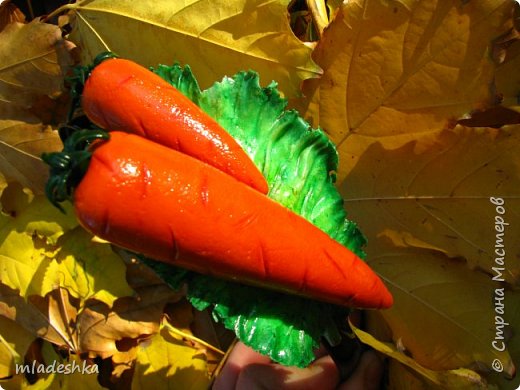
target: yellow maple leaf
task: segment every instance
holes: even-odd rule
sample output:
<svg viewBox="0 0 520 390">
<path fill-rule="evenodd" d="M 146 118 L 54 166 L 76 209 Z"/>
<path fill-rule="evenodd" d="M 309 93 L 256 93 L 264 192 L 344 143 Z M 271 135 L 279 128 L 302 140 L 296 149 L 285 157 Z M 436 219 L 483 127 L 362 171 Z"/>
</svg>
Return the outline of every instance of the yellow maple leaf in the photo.
<svg viewBox="0 0 520 390">
<path fill-rule="evenodd" d="M 493 106 L 496 97 L 492 89 L 496 67 L 491 55 L 494 39 L 506 33 L 512 26 L 513 1 L 450 2 L 420 1 L 354 1 L 343 3 L 336 18 L 325 31 L 313 57 L 324 70 L 323 78 L 306 82 L 304 88 L 307 98 L 302 106 L 306 114 L 329 133 L 338 146 L 340 161 L 338 183 L 350 218 L 357 223 L 368 238 L 367 257 L 369 263 L 384 279 L 394 295 L 394 308 L 381 313 L 389 325 L 395 342 L 399 340 L 420 365 L 435 370 L 449 370 L 481 364 L 490 368 L 496 358 L 502 361 L 505 373 L 512 374 L 515 367 L 507 351 L 497 351 L 492 349 L 494 312 L 493 295 L 498 282 L 492 280 L 493 267 L 498 266 L 495 253 L 495 206 L 490 203 L 490 196 L 502 199 L 507 203 L 506 222 L 512 221 L 520 212 L 520 178 L 518 152 L 518 126 L 499 129 L 471 129 L 456 125 L 457 121 L 473 111 Z M 499 277 L 514 285 L 518 285 L 520 270 L 517 262 L 509 261 Z M 509 254 L 520 253 L 520 246 L 514 239 L 520 232 L 516 226 L 506 232 L 505 245 Z M 510 312 L 511 325 L 516 329 L 520 324 Z M 505 84 L 509 81 L 505 72 L 501 73 Z M 503 68 L 514 64 L 514 59 Z"/>
<path fill-rule="evenodd" d="M 173 331 L 168 323 L 163 323 L 160 332 L 147 341 L 140 344 L 138 349 L 135 369 L 132 384 L 132 389 L 166 388 L 184 390 L 207 389 L 209 384 L 209 379 L 207 372 L 205 356 L 197 349 L 187 345 L 177 333 Z"/>
<path fill-rule="evenodd" d="M 495 289 L 503 287 L 489 276 L 479 272 L 469 272 L 463 263 L 457 263 L 436 252 L 406 248 L 396 248 L 390 244 L 384 247 L 381 243 L 377 255 L 372 257 L 370 264 L 381 276 L 393 294 L 395 301 L 393 308 L 380 312 L 392 329 L 392 340 L 400 343 L 419 364 L 432 370 L 448 370 L 475 365 L 492 366 L 494 360 L 498 359 L 503 365 L 503 371 L 511 376 L 514 371 L 514 364 L 508 350 L 500 351 L 494 348 L 492 343 L 496 336 L 495 322 L 496 318 L 494 295 Z M 507 302 L 516 300 L 517 294 L 504 290 Z M 518 326 L 518 322 L 513 323 L 515 313 L 506 311 L 508 322 L 514 326 Z"/>
<path fill-rule="evenodd" d="M 386 147 L 398 147 L 422 134 L 428 134 L 452 125 L 457 119 L 473 110 L 483 108 L 491 104 L 494 98 L 489 87 L 493 80 L 495 66 L 489 54 L 493 39 L 506 31 L 511 24 L 512 1 L 447 2 L 417 1 L 368 1 L 357 0 L 346 2 L 326 31 L 313 54 L 313 58 L 325 70 L 322 78 L 305 82 L 303 89 L 308 101 L 300 105 L 303 113 L 326 131 L 337 145 L 341 158 L 338 180 L 343 180 L 367 146 L 378 140 Z"/>
<path fill-rule="evenodd" d="M 411 246 L 440 251 L 450 257 L 464 257 L 471 268 L 477 267 L 486 272 L 492 272 L 497 256 L 494 249 L 496 239 L 495 218 L 502 218 L 506 232 L 504 239 L 508 254 L 520 253 L 520 241 L 513 239 L 520 234 L 520 227 L 513 222 L 520 209 L 520 178 L 518 172 L 520 161 L 517 151 L 520 140 L 519 126 L 512 126 L 499 129 L 457 127 L 455 129 L 437 132 L 436 137 L 423 136 L 395 150 L 387 150 L 379 143 L 374 143 L 366 150 L 341 187 L 350 217 L 359 224 L 366 235 L 371 238 L 367 250 L 370 255 L 377 256 L 377 239 L 386 238 L 399 247 Z M 513 284 L 518 283 L 520 276 L 520 264 L 511 261 L 504 272 L 504 279 Z M 496 206 L 489 199 L 493 197 L 500 198 L 505 202 L 505 215 L 501 216 L 495 213 Z"/>
<path fill-rule="evenodd" d="M 11 183 L 4 191 L 1 199 L 4 210 L 11 210 L 11 215 L 0 214 L 0 252 L 1 282 L 11 288 L 20 291 L 21 296 L 37 295 L 44 296 L 49 292 L 59 287 L 67 288 L 69 293 L 83 302 L 94 298 L 111 305 L 117 297 L 132 295 L 133 291 L 127 284 L 125 278 L 125 266 L 121 258 L 112 251 L 109 243 L 92 243 L 92 236 L 78 226 L 72 208 L 67 206 L 67 214 L 60 213 L 44 196 L 35 196 L 29 202 L 22 186 Z"/>
<path fill-rule="evenodd" d="M 15 374 L 16 366 L 14 365 L 23 363 L 23 358 L 29 346 L 34 341 L 35 336 L 22 327 L 18 326 L 12 321 L 3 316 L 0 316 L 0 380 L 4 378 L 9 377 Z"/>
<path fill-rule="evenodd" d="M 389 343 L 385 343 L 378 340 L 368 333 L 356 327 L 351 324 L 354 334 L 364 343 L 372 347 L 376 350 L 392 358 L 415 371 L 419 373 L 433 383 L 441 388 L 458 389 L 466 389 L 487 388 L 485 380 L 476 372 L 469 369 L 462 368 L 454 370 L 438 371 L 431 370 L 421 366 L 417 361 L 400 351 L 393 345 Z"/>
<path fill-rule="evenodd" d="M 70 39 L 82 49 L 83 63 L 90 63 L 98 53 L 109 50 L 147 66 L 156 66 L 160 63 L 169 65 L 177 61 L 191 66 L 203 90 L 224 77 L 245 69 L 253 69 L 260 73 L 262 79 L 266 84 L 275 79 L 284 93 L 293 96 L 298 94 L 301 80 L 319 75 L 320 70 L 310 58 L 311 49 L 298 40 L 291 31 L 287 18 L 287 0 L 277 0 L 268 2 L 237 0 L 202 0 L 186 2 L 175 2 L 164 0 L 131 1 L 90 0 L 77 2 L 64 8 L 72 10 L 71 18 L 73 27 Z"/>
</svg>

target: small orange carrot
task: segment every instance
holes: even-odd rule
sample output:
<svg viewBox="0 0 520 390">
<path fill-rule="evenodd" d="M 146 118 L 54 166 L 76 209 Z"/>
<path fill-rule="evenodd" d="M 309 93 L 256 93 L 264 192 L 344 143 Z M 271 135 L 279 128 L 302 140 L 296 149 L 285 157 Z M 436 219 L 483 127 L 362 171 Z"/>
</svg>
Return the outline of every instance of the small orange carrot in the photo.
<svg viewBox="0 0 520 390">
<path fill-rule="evenodd" d="M 96 235 L 119 246 L 138 252 L 155 259 L 202 273 L 309 297 L 341 305 L 368 308 L 386 308 L 392 305 L 392 297 L 378 276 L 357 256 L 308 221 L 266 196 L 217 169 L 194 158 L 138 136 L 115 131 L 110 133 L 110 140 L 95 143 L 86 173 L 82 178 L 77 174 L 65 176 L 78 182 L 74 192 L 70 183 L 65 186 L 67 194 L 72 192 L 75 211 L 82 226 Z M 86 155 L 77 152 L 81 161 L 74 163 L 70 156 L 64 157 L 57 154 L 45 161 L 55 161 L 54 168 L 81 167 Z M 50 188 L 49 195 L 64 194 L 55 188 Z M 60 184 L 60 178 L 54 177 L 48 183 Z"/>
<path fill-rule="evenodd" d="M 175 88 L 151 71 L 129 60 L 114 58 L 106 60 L 95 66 L 85 84 L 81 101 L 84 112 L 91 121 L 106 130 L 118 130 L 136 134 L 194 157 L 215 167 L 256 189 L 264 194 L 268 192 L 268 185 L 262 174 L 236 140 L 214 120 Z"/>
</svg>

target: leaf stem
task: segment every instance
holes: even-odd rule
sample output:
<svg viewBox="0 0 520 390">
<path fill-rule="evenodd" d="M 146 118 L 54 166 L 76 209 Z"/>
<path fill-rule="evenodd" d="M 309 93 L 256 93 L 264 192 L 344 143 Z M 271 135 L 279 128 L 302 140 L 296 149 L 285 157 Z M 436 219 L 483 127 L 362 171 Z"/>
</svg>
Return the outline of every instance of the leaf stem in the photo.
<svg viewBox="0 0 520 390">
<path fill-rule="evenodd" d="M 166 322 L 165 324 L 168 328 L 169 330 L 178 335 L 188 340 L 193 341 L 219 354 L 224 355 L 225 355 L 225 352 L 210 344 L 202 340 L 191 334 L 184 332 L 170 324 Z"/>
<path fill-rule="evenodd" d="M 327 8 L 324 0 L 306 0 L 307 6 L 311 14 L 316 27 L 316 31 L 317 31 L 320 38 L 321 38 L 323 32 L 329 23 L 327 12 Z"/>
<path fill-rule="evenodd" d="M 236 345 L 238 342 L 238 338 L 235 338 L 220 361 L 218 365 L 215 369 L 212 374 L 212 381 L 216 380 L 215 379 L 220 373 L 233 349 Z"/>
</svg>

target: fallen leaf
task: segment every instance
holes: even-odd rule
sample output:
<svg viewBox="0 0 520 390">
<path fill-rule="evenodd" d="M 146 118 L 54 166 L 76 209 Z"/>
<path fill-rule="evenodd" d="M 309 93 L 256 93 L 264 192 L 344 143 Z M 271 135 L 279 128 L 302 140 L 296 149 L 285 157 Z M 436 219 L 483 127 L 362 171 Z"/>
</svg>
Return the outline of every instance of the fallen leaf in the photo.
<svg viewBox="0 0 520 390">
<path fill-rule="evenodd" d="M 207 342 L 219 349 L 225 351 L 232 344 L 236 337 L 234 333 L 224 327 L 221 323 L 215 322 L 211 315 L 211 310 L 207 310 L 201 311 L 195 310 L 193 314 L 194 318 L 191 327 L 193 333 Z"/>
<path fill-rule="evenodd" d="M 0 216 L 0 264 L 2 271 L 2 282 L 14 289 L 18 289 L 24 298 L 33 294 L 43 296 L 59 287 L 65 287 L 73 297 L 80 299 L 81 304 L 90 299 L 101 301 L 110 306 L 117 297 L 129 296 L 134 293 L 125 280 L 126 267 L 121 258 L 113 252 L 110 244 L 92 242 L 92 236 L 78 225 L 70 206 L 66 206 L 67 214 L 60 213 L 44 196 L 36 196 L 29 201 L 20 184 L 12 183 L 4 191 L 2 198 L 4 210 L 9 209 L 10 215 Z"/>
<path fill-rule="evenodd" d="M 472 113 L 470 118 L 459 120 L 458 124 L 469 127 L 486 127 L 499 128 L 507 125 L 518 124 L 520 123 L 520 110 L 516 111 L 512 108 L 507 108 L 501 105 L 497 105 L 485 110 Z"/>
<path fill-rule="evenodd" d="M 343 0 L 328 0 L 326 3 L 327 7 L 329 11 L 329 19 L 332 20 L 333 20 L 336 15 L 339 11 L 342 6 L 343 2 Z"/>
<path fill-rule="evenodd" d="M 374 143 L 368 148 L 340 187 L 349 217 L 358 224 L 369 240 L 367 250 L 369 257 L 378 256 L 376 238 L 386 237 L 399 247 L 410 246 L 440 251 L 451 257 L 464 257 L 472 269 L 477 267 L 488 273 L 493 273 L 492 267 L 501 266 L 495 262 L 501 250 L 495 246 L 504 244 L 507 251 L 507 265 L 503 271 L 504 279 L 516 285 L 520 277 L 520 242 L 514 238 L 520 236 L 520 226 L 514 222 L 520 214 L 520 159 L 517 151 L 520 144 L 520 127 L 516 125 L 499 129 L 457 127 L 452 130 L 439 131 L 435 137 L 423 136 L 395 150 L 388 150 L 378 143 Z M 489 198 L 501 198 L 504 202 L 504 214 L 500 215 L 495 204 Z"/>
<path fill-rule="evenodd" d="M 67 346 L 71 349 L 74 348 L 74 344 L 68 335 L 68 331 L 63 329 L 59 323 L 53 324 L 49 318 L 48 309 L 48 301 L 42 297 L 34 296 L 26 300 L 18 294 L 18 292 L 0 283 L 0 315 L 15 322 L 18 326 L 24 329 L 35 337 L 39 337 L 59 346 Z"/>
<path fill-rule="evenodd" d="M 8 25 L 0 34 L 0 56 L 2 60 L 0 64 L 0 98 L 2 102 L 28 109 L 42 96 L 52 96 L 57 94 L 61 91 L 62 77 L 57 61 L 54 47 L 59 38 L 59 27 L 34 20 L 30 24 L 13 23 Z"/>
<path fill-rule="evenodd" d="M 496 101 L 491 88 L 496 67 L 490 55 L 494 39 L 502 35 L 512 27 L 513 1 L 452 2 L 410 1 L 346 1 L 318 45 L 313 57 L 324 70 L 322 79 L 305 81 L 304 89 L 307 99 L 303 105 L 306 115 L 326 130 L 337 144 L 340 157 L 338 180 L 349 218 L 356 222 L 368 238 L 367 257 L 370 264 L 384 279 L 394 295 L 395 306 L 382 314 L 392 330 L 394 342 L 399 341 L 417 363 L 432 370 L 450 370 L 472 365 L 489 368 L 495 358 L 504 362 L 504 372 L 512 374 L 514 368 L 510 355 L 492 349 L 494 319 L 493 292 L 502 285 L 492 279 L 497 253 L 496 209 L 489 197 L 503 197 L 507 206 L 505 217 L 509 222 L 519 218 L 519 163 L 515 153 L 519 143 L 518 128 L 488 129 L 470 129 L 455 126 L 456 122 L 473 111 L 491 107 Z M 510 283 L 519 283 L 518 257 L 520 246 L 514 239 L 520 232 L 511 224 L 504 239 L 509 259 L 503 277 Z M 469 271 L 466 263 L 487 272 Z"/>
<path fill-rule="evenodd" d="M 206 349 L 208 373 L 213 377 L 217 375 L 226 355 L 221 353 L 214 349 L 215 348 L 221 351 L 228 351 L 236 339 L 235 333 L 225 328 L 223 324 L 215 321 L 211 315 L 211 310 L 206 310 L 202 311 L 194 310 L 194 319 L 190 327 L 194 335 L 214 347 Z"/>
<path fill-rule="evenodd" d="M 474 389 L 479 388 L 483 389 L 487 388 L 486 383 L 480 375 L 473 371 L 468 369 L 462 368 L 444 371 L 433 371 L 421 366 L 417 361 L 401 352 L 393 345 L 379 341 L 369 334 L 351 324 L 351 327 L 356 336 L 364 343 L 387 356 L 388 356 L 416 371 L 436 385 L 442 388 L 455 389 Z"/>
<path fill-rule="evenodd" d="M 420 365 L 434 371 L 451 370 L 463 367 L 473 367 L 479 370 L 491 370 L 492 362 L 498 358 L 504 366 L 504 374 L 512 375 L 516 369 L 507 350 L 502 352 L 494 348 L 492 343 L 496 335 L 495 321 L 498 314 L 496 310 L 497 289 L 503 289 L 504 294 L 512 296 L 513 292 L 506 288 L 503 284 L 492 280 L 491 276 L 480 272 L 470 272 L 463 262 L 447 258 L 438 252 L 411 248 L 400 248 L 388 244 L 384 250 L 381 242 L 377 255 L 371 256 L 370 265 L 383 279 L 394 297 L 394 305 L 391 309 L 380 312 L 392 330 L 394 342 L 402 344 L 409 355 Z M 514 329 L 519 327 L 520 323 L 516 323 Z"/>
<path fill-rule="evenodd" d="M 22 143 L 26 141 L 32 144 L 31 150 L 41 147 L 41 151 L 31 153 L 5 142 L 0 139 L 0 171 L 10 180 L 19 182 L 37 194 L 42 194 L 49 175 L 49 167 L 43 162 L 39 156 L 44 151 L 48 152 L 61 150 L 62 146 L 56 132 L 48 131 L 41 131 L 39 125 L 31 126 L 24 125 L 25 131 L 20 132 L 21 128 L 17 128 L 17 133 L 23 137 L 29 136 L 28 138 L 20 139 Z M 31 139 L 30 134 L 33 129 L 39 134 L 48 134 L 48 139 L 42 142 L 38 142 L 33 138 Z M 1 139 L 2 133 L 0 134 Z"/>
<path fill-rule="evenodd" d="M 147 66 L 156 66 L 160 63 L 169 65 L 177 61 L 189 65 L 197 76 L 202 88 L 206 88 L 226 75 L 231 75 L 241 70 L 254 69 L 261 74 L 263 82 L 267 84 L 272 80 L 277 81 L 285 94 L 293 96 L 299 94 L 299 85 L 303 79 L 317 76 L 320 71 L 310 58 L 311 50 L 295 37 L 290 28 L 287 16 L 288 0 L 276 0 L 267 2 L 239 0 L 200 0 L 187 3 L 164 0 L 131 1 L 90 0 L 77 2 L 64 8 L 72 10 L 73 31 L 69 38 L 82 49 L 83 63 L 91 63 L 94 57 L 101 52 L 109 50 Z"/>
<path fill-rule="evenodd" d="M 72 302 L 69 291 L 63 288 L 57 288 L 46 295 L 46 301 L 44 306 L 47 310 L 47 314 L 49 321 L 55 329 L 59 329 L 60 333 L 68 340 L 68 350 L 75 352 L 79 352 L 78 344 L 78 331 L 75 326 L 78 309 Z"/>
<path fill-rule="evenodd" d="M 156 286 L 164 284 L 164 282 L 151 268 L 144 265 L 143 263 L 136 259 L 136 254 L 114 246 L 114 250 L 126 264 L 126 278 L 128 283 L 134 290 L 139 291 L 142 289 L 146 289 L 150 286 Z"/>
<path fill-rule="evenodd" d="M 201 311 L 194 309 L 192 305 L 186 300 L 182 300 L 173 304 L 167 306 L 165 310 L 166 317 L 170 326 L 170 332 L 181 338 L 185 343 L 205 356 L 207 373 L 211 376 L 219 365 L 225 355 L 226 350 L 234 339 L 235 336 L 233 332 L 225 333 L 225 328 L 221 329 L 211 317 L 209 310 Z M 229 342 L 226 347 L 222 347 L 222 334 L 228 336 Z M 217 329 L 220 330 L 220 335 L 217 334 Z"/>
<path fill-rule="evenodd" d="M 299 104 L 302 111 L 329 134 L 337 145 L 340 154 L 339 183 L 347 175 L 367 147 L 375 141 L 381 141 L 385 147 L 396 148 L 420 136 L 453 126 L 456 120 L 472 111 L 490 106 L 494 98 L 489 87 L 493 79 L 495 65 L 487 54 L 493 39 L 505 32 L 511 25 L 512 1 L 447 2 L 417 1 L 368 1 L 357 0 L 346 2 L 326 31 L 312 56 L 325 72 L 320 79 L 305 81 L 303 91 L 307 98 L 304 104 Z"/>
<path fill-rule="evenodd" d="M 165 305 L 180 300 L 180 294 L 174 292 L 163 284 L 157 285 L 140 286 L 137 297 L 123 297 L 116 300 L 112 308 L 99 301 L 91 299 L 80 309 L 81 301 L 70 296 L 67 290 L 62 288 L 51 291 L 45 298 L 33 294 L 26 300 L 15 291 L 0 283 L 0 317 L 14 321 L 17 332 L 24 331 L 31 335 L 47 340 L 62 350 L 82 356 L 113 358 L 115 368 L 124 371 L 123 367 L 132 368 L 137 355 L 137 348 L 139 341 L 150 337 L 159 331 L 159 326 Z M 45 388 L 57 378 L 51 375 L 41 379 L 37 382 Z M 8 383 L 15 389 L 18 378 Z"/>
<path fill-rule="evenodd" d="M 503 278 L 511 283 L 518 283 L 519 269 L 517 262 L 520 251 L 516 238 L 519 232 L 515 222 L 519 214 L 519 165 L 516 151 L 519 144 L 517 125 L 500 129 L 470 129 L 459 126 L 452 130 L 441 131 L 429 147 L 419 147 L 413 142 L 395 150 L 388 150 L 374 143 L 363 155 L 345 182 L 342 188 L 350 218 L 358 222 L 362 230 L 369 238 L 367 249 L 369 263 L 384 279 L 392 291 L 395 301 L 393 309 L 380 312 L 392 329 L 394 341 L 399 340 L 419 363 L 431 369 L 452 369 L 481 361 L 488 367 L 494 359 L 500 359 L 506 367 L 511 359 L 493 355 L 492 343 L 495 314 L 493 304 L 495 288 L 506 288 L 506 298 L 515 299 L 506 284 L 492 278 Z M 501 216 L 489 198 L 494 196 L 504 198 L 505 214 Z M 502 244 L 495 226 L 496 217 L 503 217 L 506 222 Z M 518 360 L 518 340 L 513 338 L 508 349 L 514 362 Z M 511 331 L 515 334 L 520 326 L 520 320 L 511 318 Z M 506 251 L 505 264 L 501 265 L 500 249 L 495 245 L 503 245 Z M 466 263 L 477 265 L 485 273 L 468 271 Z M 505 313 L 515 314 L 515 307 L 508 302 Z M 454 258 L 450 261 L 443 255 L 449 255 Z M 511 375 L 512 371 L 510 364 L 507 370 Z"/>
<path fill-rule="evenodd" d="M 78 326 L 81 330 L 80 341 L 81 350 L 105 358 L 109 357 L 119 352 L 118 343 L 126 341 L 128 350 L 131 346 L 136 346 L 139 339 L 148 337 L 158 332 L 164 308 L 167 303 L 176 302 L 181 298 L 181 294 L 175 292 L 163 284 L 141 287 L 138 292 L 139 297 L 124 297 L 115 301 L 111 309 L 105 304 L 92 302 L 87 304 L 78 320 Z"/>
<path fill-rule="evenodd" d="M 46 273 L 53 261 L 52 256 L 57 248 L 55 246 L 60 235 L 78 225 L 69 208 L 69 215 L 64 215 L 51 205 L 45 197 L 35 197 L 31 203 L 16 216 L 0 215 L 0 261 L 0 269 L 2 273 L 2 283 L 18 291 L 24 297 L 34 294 L 43 296 L 49 291 L 57 287 L 45 282 Z"/>
<path fill-rule="evenodd" d="M 126 268 L 121 258 L 112 251 L 110 244 L 92 243 L 92 235 L 88 233 L 80 226 L 64 233 L 57 242 L 59 250 L 46 269 L 45 277 L 42 283 L 42 295 L 58 286 L 65 287 L 73 297 L 79 298 L 82 303 L 90 299 L 95 299 L 111 306 L 118 297 L 131 296 L 134 292 L 127 283 L 125 279 Z"/>
<path fill-rule="evenodd" d="M 56 132 L 49 129 L 38 115 L 43 116 L 45 120 L 58 119 L 48 113 L 61 109 L 56 99 L 61 92 L 62 76 L 55 52 L 55 45 L 59 38 L 59 27 L 35 21 L 28 24 L 10 23 L 0 34 L 0 171 L 11 180 L 16 180 L 37 192 L 43 192 L 44 183 L 48 174 L 48 169 L 39 158 L 42 152 L 60 150 L 61 144 Z M 43 100 L 48 102 L 40 108 Z"/>
<path fill-rule="evenodd" d="M 3 316 L 0 316 L 0 379 L 2 379 L 13 375 L 16 371 L 16 364 L 21 364 L 29 345 L 34 341 L 35 336 L 22 327 L 16 325 L 16 323 Z"/>
<path fill-rule="evenodd" d="M 34 198 L 33 194 L 25 188 L 19 182 L 11 182 L 8 184 L 0 175 L 0 203 L 2 212 L 13 217 L 20 214 L 30 203 Z M 6 218 L 3 220 L 6 224 L 10 219 Z"/>
<path fill-rule="evenodd" d="M 187 334 L 192 334 L 191 326 L 194 320 L 195 311 L 196 311 L 193 307 L 187 300 L 183 299 L 173 304 L 168 306 L 165 311 L 166 317 L 167 315 L 169 325 L 170 325 L 177 330 Z"/>
<path fill-rule="evenodd" d="M 150 285 L 139 290 L 139 297 L 125 297 L 117 299 L 112 308 L 99 301 L 91 300 L 79 311 L 80 301 L 70 296 L 66 289 L 61 288 L 51 291 L 45 298 L 33 295 L 26 301 L 15 291 L 0 283 L 0 318 L 14 321 L 17 332 L 25 332 L 35 337 L 41 338 L 70 353 L 94 358 L 98 356 L 103 358 L 114 357 L 114 367 L 132 366 L 137 354 L 137 347 L 139 342 L 150 337 L 158 332 L 165 305 L 179 300 L 180 296 L 164 285 Z M 41 381 L 46 383 L 55 379 L 47 377 Z M 189 347 L 198 351 L 201 349 Z"/>
<path fill-rule="evenodd" d="M 207 373 L 205 356 L 196 349 L 185 344 L 181 338 L 172 331 L 169 325 L 165 323 L 159 332 L 148 340 L 139 344 L 135 369 L 132 385 L 133 390 L 141 389 L 158 388 L 180 389 L 184 390 L 207 389 L 209 385 L 209 378 Z"/>
<path fill-rule="evenodd" d="M 107 361 L 110 360 L 110 367 L 112 370 L 110 378 L 110 382 L 119 382 L 123 380 L 128 380 L 131 384 L 131 380 L 126 379 L 133 374 L 135 360 L 137 357 L 137 341 L 136 345 L 124 351 L 114 352 L 110 358 L 107 358 Z"/>
</svg>

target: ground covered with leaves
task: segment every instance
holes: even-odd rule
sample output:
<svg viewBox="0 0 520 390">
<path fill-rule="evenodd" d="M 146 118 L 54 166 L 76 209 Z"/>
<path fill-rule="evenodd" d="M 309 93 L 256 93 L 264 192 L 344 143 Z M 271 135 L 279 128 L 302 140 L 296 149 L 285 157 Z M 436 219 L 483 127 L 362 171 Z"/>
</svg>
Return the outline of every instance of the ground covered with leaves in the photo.
<svg viewBox="0 0 520 390">
<path fill-rule="evenodd" d="M 413 0 L 337 1 L 196 1 L 192 2 L 83 0 L 57 8 L 59 4 L 4 1 L 0 3 L 0 184 L 0 385 L 5 388 L 99 388 L 207 388 L 234 336 L 213 321 L 209 311 L 199 312 L 186 302 L 184 291 L 171 289 L 157 274 L 131 256 L 93 238 L 78 225 L 71 213 L 61 215 L 42 195 L 49 168 L 40 159 L 41 152 L 62 149 L 56 128 L 66 120 L 71 100 L 67 79 L 73 66 L 90 63 L 99 52 L 110 50 L 147 66 L 189 64 L 202 90 L 242 70 L 255 69 L 264 88 L 276 80 L 279 90 L 312 126 L 322 128 L 336 146 L 340 156 L 336 182 L 349 219 L 355 221 L 368 239 L 365 259 L 390 288 L 396 302 L 390 310 L 366 312 L 362 329 L 354 329 L 361 340 L 388 357 L 385 387 L 397 389 L 475 388 L 516 389 L 520 380 L 510 380 L 520 359 L 520 239 L 520 105 L 520 51 L 518 7 L 514 0 L 454 1 Z M 100 373 L 67 375 L 56 373 L 16 374 L 16 364 L 48 361 L 97 365 Z"/>
</svg>

